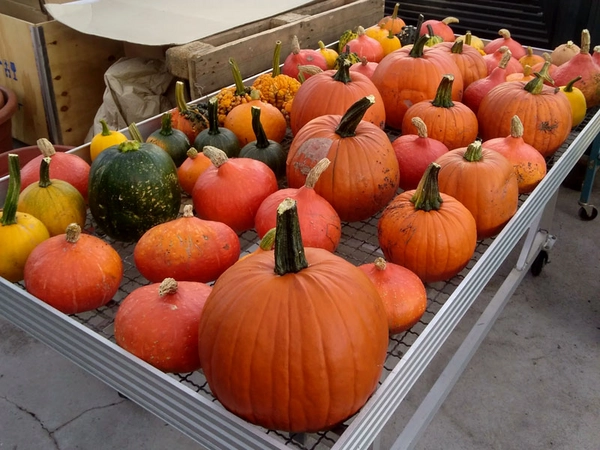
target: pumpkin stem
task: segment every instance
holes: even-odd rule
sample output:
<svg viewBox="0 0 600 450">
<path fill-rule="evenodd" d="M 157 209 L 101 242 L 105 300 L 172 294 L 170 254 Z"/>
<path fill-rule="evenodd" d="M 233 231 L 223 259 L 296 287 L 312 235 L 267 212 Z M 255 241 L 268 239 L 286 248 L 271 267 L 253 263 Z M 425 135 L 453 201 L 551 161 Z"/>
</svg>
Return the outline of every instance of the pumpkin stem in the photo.
<svg viewBox="0 0 600 450">
<path fill-rule="evenodd" d="M 382 271 L 386 270 L 387 264 L 386 260 L 382 257 L 377 257 L 374 262 L 374 266 L 377 270 Z"/>
<path fill-rule="evenodd" d="M 218 168 L 222 165 L 228 161 L 228 157 L 224 151 L 213 146 L 208 145 L 203 147 L 202 153 L 211 160 L 214 166 Z"/>
<path fill-rule="evenodd" d="M 465 39 L 464 40 L 465 44 L 470 45 L 471 45 L 472 39 L 472 35 L 471 31 L 467 30 L 465 35 Z"/>
<path fill-rule="evenodd" d="M 413 196 L 410 201 L 413 203 L 415 210 L 422 210 L 426 211 L 435 210 L 439 210 L 443 201 L 439 191 L 438 180 L 438 174 L 441 167 L 438 163 L 432 162 L 429 165 L 419 183 Z"/>
<path fill-rule="evenodd" d="M 305 183 L 305 188 L 313 189 L 316 183 L 323 172 L 328 168 L 330 164 L 330 160 L 328 158 L 324 158 L 319 161 L 312 167 L 307 176 Z"/>
<path fill-rule="evenodd" d="M 276 232 L 276 227 L 273 227 L 265 233 L 265 234 L 262 238 L 259 243 L 259 248 L 264 251 L 269 251 L 273 249 L 275 240 Z"/>
<path fill-rule="evenodd" d="M 269 147 L 270 143 L 260 120 L 261 108 L 256 106 L 251 106 L 252 127 L 253 131 L 256 137 L 256 147 L 260 149 L 264 149 Z"/>
<path fill-rule="evenodd" d="M 139 143 L 143 143 L 144 141 L 142 136 L 135 122 L 132 122 L 128 127 L 129 132 L 132 138 L 132 140 L 136 141 Z"/>
<path fill-rule="evenodd" d="M 176 280 L 172 278 L 166 278 L 160 283 L 158 293 L 160 297 L 162 297 L 166 295 L 172 295 L 176 293 L 178 288 L 178 284 Z"/>
<path fill-rule="evenodd" d="M 412 117 L 411 122 L 416 129 L 417 129 L 417 133 L 420 138 L 428 138 L 427 127 L 424 121 L 419 117 Z"/>
<path fill-rule="evenodd" d="M 291 46 L 292 48 L 291 52 L 295 55 L 297 55 L 300 51 L 301 50 L 299 42 L 297 35 L 294 35 L 292 38 L 292 42 Z"/>
<path fill-rule="evenodd" d="M 310 75 L 315 75 L 324 71 L 319 67 L 315 65 L 312 65 L 308 64 L 306 65 L 297 65 L 297 67 L 300 73 Z"/>
<path fill-rule="evenodd" d="M 481 160 L 483 155 L 482 154 L 482 144 L 481 140 L 475 140 L 473 143 L 469 144 L 463 156 L 464 159 L 470 162 L 477 162 Z"/>
<path fill-rule="evenodd" d="M 279 75 L 280 75 L 280 57 L 282 42 L 279 40 L 277 40 L 276 43 L 273 56 L 272 75 L 273 79 L 274 78 Z"/>
<path fill-rule="evenodd" d="M 454 103 L 452 101 L 452 89 L 454 78 L 453 74 L 445 74 L 442 78 L 437 90 L 436 95 L 433 101 L 431 102 L 433 106 L 438 107 L 449 108 L 454 106 Z"/>
<path fill-rule="evenodd" d="M 72 223 L 67 226 L 66 231 L 66 241 L 72 244 L 76 243 L 80 239 L 81 231 L 81 227 L 76 223 Z"/>
<path fill-rule="evenodd" d="M 100 121 L 99 121 L 102 127 L 101 135 L 104 136 L 109 136 L 113 133 L 112 132 L 109 128 L 107 123 L 105 119 L 100 119 Z"/>
<path fill-rule="evenodd" d="M 577 76 L 577 77 L 569 81 L 565 87 L 563 88 L 564 92 L 572 92 L 573 90 L 574 84 L 582 78 L 582 76 Z"/>
<path fill-rule="evenodd" d="M 2 215 L 0 218 L 0 224 L 3 226 L 13 225 L 17 223 L 16 215 L 21 183 L 20 168 L 20 164 L 19 155 L 12 153 L 8 153 L 9 178 L 8 187 L 5 202 L 3 208 Z"/>
<path fill-rule="evenodd" d="M 462 54 L 463 52 L 463 47 L 465 42 L 462 40 L 456 40 L 453 44 L 451 48 L 451 53 L 458 54 Z"/>
<path fill-rule="evenodd" d="M 583 31 L 582 29 L 581 40 L 580 53 L 583 54 L 590 54 L 591 39 L 589 31 L 585 28 Z"/>
<path fill-rule="evenodd" d="M 498 49 L 498 51 L 503 54 L 498 64 L 498 68 L 504 69 L 506 68 L 512 56 L 512 53 L 507 46 L 503 46 Z"/>
<path fill-rule="evenodd" d="M 350 67 L 352 63 L 346 56 L 341 60 L 341 64 L 338 64 L 338 69 L 332 78 L 336 81 L 342 82 L 342 83 L 346 84 L 352 81 L 350 74 Z"/>
<path fill-rule="evenodd" d="M 239 96 L 246 94 L 246 88 L 245 88 L 240 70 L 236 62 L 233 58 L 229 58 L 229 65 L 230 65 L 234 81 L 236 87 L 235 94 Z"/>
<path fill-rule="evenodd" d="M 194 217 L 193 210 L 193 206 L 194 205 L 188 204 L 184 206 L 182 215 L 185 219 L 186 218 Z"/>
<path fill-rule="evenodd" d="M 51 157 L 55 155 L 56 151 L 53 145 L 48 139 L 44 138 L 41 138 L 36 141 L 37 146 L 40 150 L 42 155 L 45 157 Z"/>
<path fill-rule="evenodd" d="M 179 111 L 179 112 L 183 113 L 188 111 L 188 107 L 184 97 L 184 84 L 181 80 L 176 82 L 175 91 L 175 98 L 177 107 Z"/>
<path fill-rule="evenodd" d="M 416 32 L 412 44 L 415 45 L 416 43 L 420 38 L 420 31 L 425 19 L 423 14 L 419 14 L 417 20 L 417 22 L 415 28 Z M 428 41 L 426 39 L 424 42 Z M 422 45 L 425 46 L 425 44 Z"/>
<path fill-rule="evenodd" d="M 527 83 L 524 87 L 525 90 L 530 93 L 536 95 L 541 93 L 544 87 L 543 78 L 540 72 L 534 72 L 535 78 L 534 78 L 528 82 Z"/>
<path fill-rule="evenodd" d="M 220 134 L 219 126 L 218 113 L 218 105 L 219 101 L 217 96 L 214 96 L 209 99 L 207 107 L 208 113 L 208 117 L 209 127 L 208 134 L 213 136 Z"/>
<path fill-rule="evenodd" d="M 122 153 L 126 153 L 132 151 L 138 151 L 140 147 L 141 143 L 137 141 L 128 140 L 119 144 L 118 151 Z"/>
<path fill-rule="evenodd" d="M 451 16 L 450 16 L 448 17 L 447 17 L 440 22 L 444 23 L 446 25 L 454 24 L 455 23 L 459 23 L 459 19 L 455 17 Z"/>
<path fill-rule="evenodd" d="M 52 184 L 50 179 L 49 170 L 51 159 L 50 157 L 45 157 L 41 160 L 40 169 L 40 177 L 39 181 L 38 186 L 42 188 L 46 188 Z"/>
<path fill-rule="evenodd" d="M 199 153 L 197 149 L 193 147 L 191 147 L 186 153 L 187 156 L 193 160 L 193 159 L 197 158 Z"/>
<path fill-rule="evenodd" d="M 354 136 L 357 128 L 368 108 L 375 103 L 375 99 L 374 95 L 369 95 L 359 100 L 352 105 L 350 107 L 343 116 L 340 121 L 340 122 L 335 131 L 340 137 L 350 137 Z"/>
<path fill-rule="evenodd" d="M 277 208 L 277 216 L 275 242 L 274 247 L 275 273 L 279 275 L 284 275 L 290 273 L 296 273 L 308 267 L 308 263 L 305 256 L 298 216 L 296 201 L 290 198 L 285 198 Z"/>
<path fill-rule="evenodd" d="M 418 58 L 423 57 L 424 47 L 425 49 L 426 44 L 431 37 L 433 37 L 426 33 L 427 34 L 425 34 L 417 38 L 415 43 L 411 49 L 408 55 L 414 58 Z"/>
<path fill-rule="evenodd" d="M 510 34 L 509 30 L 505 29 L 500 29 L 498 32 L 498 34 L 506 40 L 510 39 L 511 38 L 511 34 Z"/>
<path fill-rule="evenodd" d="M 161 124 L 160 135 L 165 136 L 169 136 L 173 134 L 172 123 L 171 118 L 172 120 L 172 115 L 170 112 L 166 112 L 162 115 L 161 120 Z"/>
<path fill-rule="evenodd" d="M 514 115 L 511 120 L 511 131 L 510 133 L 511 137 L 516 138 L 522 138 L 523 134 L 523 126 L 521 121 L 518 115 Z"/>
<path fill-rule="evenodd" d="M 391 17 L 392 21 L 396 19 L 398 15 L 400 3 L 396 3 L 393 10 Z"/>
</svg>

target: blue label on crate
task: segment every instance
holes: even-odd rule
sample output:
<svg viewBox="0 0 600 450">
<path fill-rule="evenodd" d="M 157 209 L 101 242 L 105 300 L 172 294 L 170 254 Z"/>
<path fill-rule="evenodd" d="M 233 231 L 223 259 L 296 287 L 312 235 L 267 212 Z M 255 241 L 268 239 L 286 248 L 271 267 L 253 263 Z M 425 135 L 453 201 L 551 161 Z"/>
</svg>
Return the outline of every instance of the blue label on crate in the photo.
<svg viewBox="0 0 600 450">
<path fill-rule="evenodd" d="M 14 62 L 6 60 L 7 59 L 0 59 L 0 63 L 1 63 L 4 69 L 4 73 L 6 77 L 15 81 L 19 81 L 17 79 L 17 70 L 16 65 Z"/>
</svg>

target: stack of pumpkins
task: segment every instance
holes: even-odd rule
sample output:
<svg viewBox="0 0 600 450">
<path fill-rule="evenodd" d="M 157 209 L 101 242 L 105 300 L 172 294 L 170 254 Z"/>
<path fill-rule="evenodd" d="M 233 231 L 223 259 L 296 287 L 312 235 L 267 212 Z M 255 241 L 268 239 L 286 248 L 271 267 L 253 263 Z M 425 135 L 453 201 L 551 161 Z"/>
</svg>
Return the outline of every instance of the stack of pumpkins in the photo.
<svg viewBox="0 0 600 450">
<path fill-rule="evenodd" d="M 148 283 L 121 300 L 114 325 L 116 343 L 164 372 L 188 372 L 202 369 L 215 396 L 231 412 L 262 427 L 297 432 L 329 429 L 356 413 L 375 390 L 386 358 L 389 334 L 404 333 L 418 322 L 428 305 L 425 284 L 447 280 L 460 273 L 471 259 L 478 240 L 497 235 L 517 210 L 519 194 L 531 192 L 546 174 L 546 163 L 585 114 L 586 108 L 600 104 L 600 70 L 589 50 L 589 34 L 584 30 L 580 50 L 565 44 L 545 60 L 513 40 L 507 30 L 485 45 L 469 34 L 457 40 L 449 27 L 456 19 L 424 22 L 413 44 L 402 45 L 398 36 L 404 24 L 396 13 L 372 27 L 345 34 L 338 52 L 321 45 L 317 50 L 301 49 L 296 39 L 280 71 L 281 41 L 275 45 L 273 70 L 246 87 L 236 63 L 230 59 L 234 83 L 210 99 L 205 107 L 185 102 L 182 83 L 176 83 L 177 107 L 162 116 L 161 127 L 143 139 L 134 123 L 129 128 L 129 138 L 105 125 L 90 144 L 91 165 L 72 154 L 55 154 L 47 140 L 39 143 L 43 154 L 20 170 L 17 156 L 10 156 L 10 184 L 0 226 L 0 244 L 7 255 L 0 264 L 0 275 L 12 282 L 23 281 L 27 290 L 68 315 L 107 305 L 123 281 L 123 261 L 110 242 L 135 242 L 132 261 Z M 366 221 L 378 215 L 377 236 L 384 257 L 357 267 L 335 254 L 342 236 L 342 222 Z M 261 240 L 258 250 L 241 258 L 239 234 L 254 229 Z M 87 207 L 103 239 L 85 231 Z M 391 142 L 385 127 L 402 132 Z M 290 137 L 289 149 L 281 143 Z"/>
</svg>

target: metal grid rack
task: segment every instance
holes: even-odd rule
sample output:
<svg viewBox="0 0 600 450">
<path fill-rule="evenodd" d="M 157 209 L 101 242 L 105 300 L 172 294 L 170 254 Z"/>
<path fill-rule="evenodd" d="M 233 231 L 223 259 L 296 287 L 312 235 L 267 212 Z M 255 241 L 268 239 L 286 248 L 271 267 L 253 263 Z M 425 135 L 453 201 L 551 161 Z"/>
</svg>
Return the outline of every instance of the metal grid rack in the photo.
<svg viewBox="0 0 600 450">
<path fill-rule="evenodd" d="M 92 374 L 208 449 L 293 449 L 307 450 L 368 448 L 376 445 L 378 435 L 461 319 L 498 269 L 528 230 L 519 261 L 490 304 L 484 328 L 480 328 L 476 336 L 468 336 L 464 345 L 446 368 L 446 376 L 439 379 L 394 446 L 394 450 L 411 448 L 433 416 L 508 299 L 538 255 L 548 249 L 552 241 L 545 222 L 551 221 L 552 202 L 562 181 L 600 130 L 600 111 L 589 111 L 585 120 L 571 135 L 555 156 L 547 175 L 533 193 L 521 197 L 519 211 L 496 238 L 479 242 L 472 259 L 462 272 L 451 280 L 427 285 L 428 305 L 425 314 L 411 330 L 390 338 L 387 357 L 379 386 L 362 410 L 336 429 L 312 434 L 293 434 L 264 429 L 251 425 L 228 412 L 213 397 L 201 371 L 183 374 L 164 374 L 115 345 L 113 334 L 113 320 L 120 301 L 135 288 L 148 283 L 135 268 L 132 256 L 134 245 L 111 240 L 101 235 L 90 217 L 85 231 L 104 237 L 121 254 L 124 264 L 124 278 L 118 293 L 108 305 L 87 313 L 67 317 L 27 293 L 20 284 L 12 284 L 0 277 L 0 314 Z M 371 262 L 381 254 L 377 241 L 377 215 L 365 221 L 343 224 L 342 239 L 336 253 L 356 265 Z M 253 230 L 240 235 L 241 248 L 247 253 L 255 248 L 258 238 Z M 144 137 L 159 126 L 160 115 L 138 124 Z M 4 197 L 7 178 L 0 179 L 0 197 Z M 86 145 L 74 150 L 83 154 L 89 150 Z"/>
</svg>

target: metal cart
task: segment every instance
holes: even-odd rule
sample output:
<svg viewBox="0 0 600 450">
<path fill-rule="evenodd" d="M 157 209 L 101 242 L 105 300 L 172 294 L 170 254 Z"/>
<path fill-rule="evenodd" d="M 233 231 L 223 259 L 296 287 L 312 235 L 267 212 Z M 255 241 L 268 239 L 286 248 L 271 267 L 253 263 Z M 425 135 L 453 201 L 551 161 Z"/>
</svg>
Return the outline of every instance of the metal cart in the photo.
<svg viewBox="0 0 600 450">
<path fill-rule="evenodd" d="M 582 125 L 575 129 L 558 152 L 547 175 L 532 193 L 522 197 L 518 211 L 497 237 L 479 242 L 472 260 L 464 271 L 450 281 L 428 284 L 428 308 L 420 322 L 407 332 L 390 338 L 387 357 L 380 384 L 370 399 L 358 413 L 336 429 L 310 434 L 293 434 L 259 428 L 244 421 L 225 410 L 212 395 L 201 371 L 184 374 L 164 374 L 115 345 L 113 334 L 113 320 L 120 301 L 136 287 L 148 283 L 138 273 L 133 262 L 133 245 L 108 240 L 123 256 L 125 271 L 123 283 L 116 297 L 106 306 L 87 313 L 69 316 L 60 313 L 26 292 L 23 287 L 0 278 L 0 315 L 60 353 L 71 361 L 208 449 L 257 449 L 379 449 L 378 436 L 393 414 L 405 405 L 405 399 L 460 321 L 510 254 L 520 252 L 515 266 L 492 298 L 485 310 L 403 430 L 392 448 L 396 450 L 412 448 L 456 382 L 522 279 L 530 269 L 537 273 L 541 271 L 554 241 L 550 231 L 554 206 L 561 182 L 600 132 L 600 111 L 589 111 Z M 356 264 L 371 262 L 382 253 L 377 246 L 376 216 L 365 221 L 344 224 L 342 240 L 336 253 Z M 251 231 L 240 235 L 242 249 L 250 252 L 257 243 L 257 235 Z M 138 124 L 143 137 L 159 127 L 160 115 Z M 5 198 L 7 184 L 7 177 L 0 179 L 0 203 Z M 73 150 L 84 157 L 89 151 L 86 145 Z"/>
</svg>

